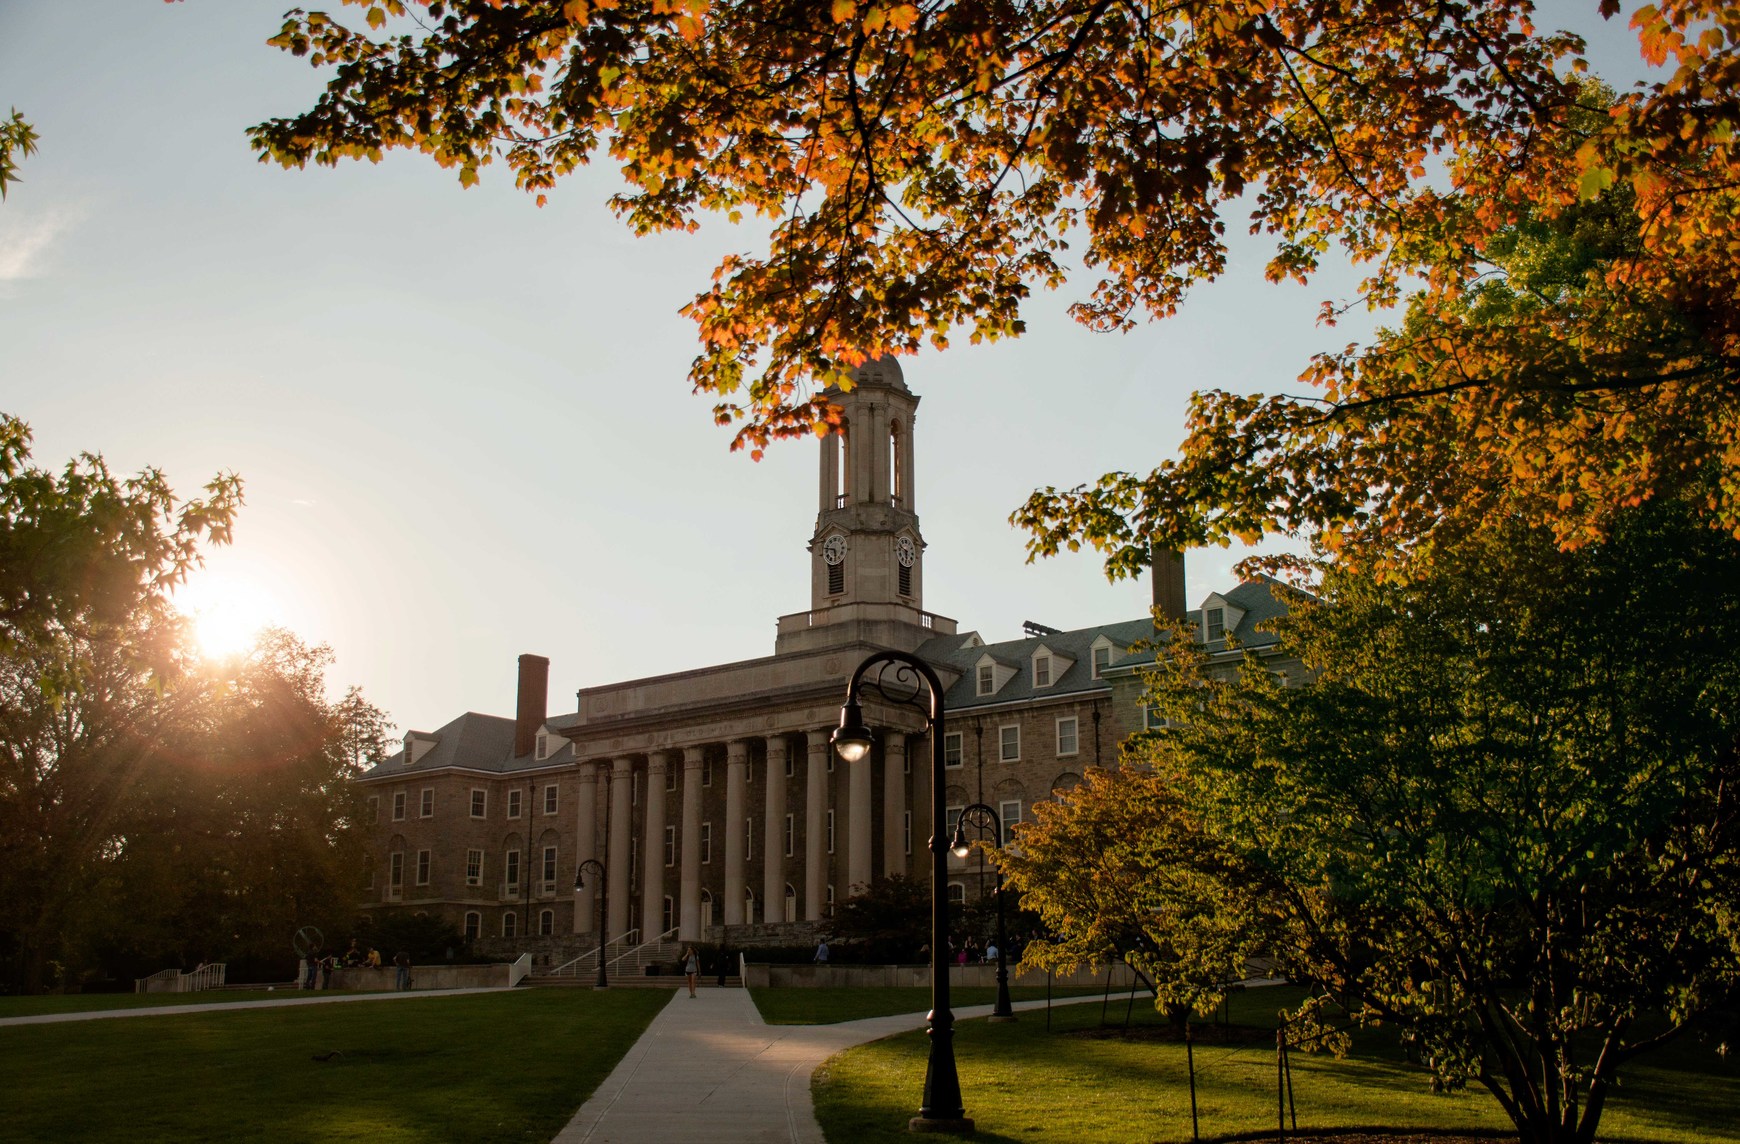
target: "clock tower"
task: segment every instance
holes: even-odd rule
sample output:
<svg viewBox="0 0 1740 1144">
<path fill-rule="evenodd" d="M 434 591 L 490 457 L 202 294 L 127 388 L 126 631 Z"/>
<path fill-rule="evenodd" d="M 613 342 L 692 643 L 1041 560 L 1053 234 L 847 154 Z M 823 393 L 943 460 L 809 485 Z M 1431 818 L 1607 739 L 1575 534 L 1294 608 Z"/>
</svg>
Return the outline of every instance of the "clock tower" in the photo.
<svg viewBox="0 0 1740 1144">
<path fill-rule="evenodd" d="M 838 429 L 821 439 L 818 516 L 808 547 L 811 555 L 811 611 L 782 619 L 776 652 L 860 642 L 909 650 L 940 632 L 922 606 L 923 549 L 915 503 L 913 429 L 918 398 L 907 388 L 899 362 L 881 357 L 854 369 L 852 389 L 829 388 L 826 395 L 843 413 Z"/>
</svg>

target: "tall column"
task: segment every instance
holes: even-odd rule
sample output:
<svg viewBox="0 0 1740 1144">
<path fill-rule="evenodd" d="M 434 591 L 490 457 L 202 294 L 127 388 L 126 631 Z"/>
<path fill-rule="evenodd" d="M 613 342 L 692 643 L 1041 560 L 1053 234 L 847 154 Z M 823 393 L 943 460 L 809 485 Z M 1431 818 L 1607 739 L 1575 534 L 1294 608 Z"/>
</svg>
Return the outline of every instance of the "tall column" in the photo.
<svg viewBox="0 0 1740 1144">
<path fill-rule="evenodd" d="M 597 791 L 598 769 L 596 764 L 588 762 L 580 765 L 577 807 L 575 865 L 589 858 L 596 858 Z M 585 881 L 585 888 L 575 895 L 574 933 L 591 933 L 595 929 L 597 878 Z"/>
<path fill-rule="evenodd" d="M 681 882 L 679 916 L 679 941 L 696 942 L 701 940 L 701 916 L 700 901 L 701 879 L 700 831 L 701 819 L 701 790 L 703 755 L 701 746 L 684 747 L 682 793 Z"/>
<path fill-rule="evenodd" d="M 849 780 L 847 879 L 841 897 L 847 897 L 868 887 L 872 879 L 873 773 L 872 757 L 846 767 Z"/>
<path fill-rule="evenodd" d="M 618 938 L 629 930 L 630 904 L 631 804 L 633 759 L 626 757 L 618 757 L 613 760 L 613 770 L 610 788 L 609 858 L 608 862 L 609 898 L 607 904 L 607 940 Z"/>
<path fill-rule="evenodd" d="M 884 875 L 906 874 L 907 856 L 903 843 L 903 828 L 907 789 L 906 776 L 907 741 L 904 732 L 890 731 L 885 738 L 883 800 L 884 828 Z"/>
<path fill-rule="evenodd" d="M 650 941 L 663 932 L 665 809 L 666 777 L 669 760 L 666 753 L 656 752 L 648 755 L 643 857 L 641 866 L 642 902 L 641 941 Z"/>
<path fill-rule="evenodd" d="M 825 814 L 827 798 L 827 761 L 831 749 L 829 729 L 809 731 L 806 794 L 805 883 L 805 921 L 820 921 L 823 916 L 828 868 L 825 832 Z"/>
<path fill-rule="evenodd" d="M 727 743 L 727 786 L 726 797 L 724 901 L 723 920 L 725 925 L 742 925 L 744 921 L 744 878 L 746 807 L 746 789 L 749 743 L 744 740 L 733 740 Z"/>
<path fill-rule="evenodd" d="M 779 924 L 788 920 L 784 914 L 785 903 L 784 892 L 785 875 L 784 822 L 786 810 L 786 764 L 788 744 L 784 735 L 773 735 L 766 740 L 765 812 L 763 838 L 763 918 L 767 924 Z"/>
</svg>

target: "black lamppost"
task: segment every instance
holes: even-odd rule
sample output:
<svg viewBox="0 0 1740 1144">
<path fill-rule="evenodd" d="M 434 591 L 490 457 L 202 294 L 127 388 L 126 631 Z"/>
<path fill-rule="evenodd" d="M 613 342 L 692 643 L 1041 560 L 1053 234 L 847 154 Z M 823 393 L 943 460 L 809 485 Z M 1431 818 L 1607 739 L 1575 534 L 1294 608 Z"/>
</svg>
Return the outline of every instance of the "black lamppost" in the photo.
<svg viewBox="0 0 1740 1144">
<path fill-rule="evenodd" d="M 992 1015 L 993 1020 L 1015 1020 L 1008 990 L 1006 940 L 1004 918 L 1003 876 L 999 865 L 996 871 L 996 892 L 997 996 Z M 983 836 L 987 827 L 1000 847 L 1003 841 L 1001 820 L 995 810 L 985 803 L 973 803 L 964 808 L 959 815 L 950 850 L 958 858 L 967 858 L 971 848 L 963 830 L 970 820 Z"/>
<path fill-rule="evenodd" d="M 581 862 L 577 869 L 574 888 L 577 893 L 584 889 L 584 876 L 590 870 L 593 874 L 599 888 L 596 905 L 596 925 L 598 936 L 598 970 L 595 988 L 599 989 L 608 988 L 608 982 L 605 961 L 605 925 L 606 875 L 605 867 L 598 860 L 589 858 Z"/>
<path fill-rule="evenodd" d="M 930 1050 L 920 1114 L 908 1123 L 911 1131 L 973 1132 L 973 1121 L 965 1117 L 952 1043 L 953 1019 L 949 1004 L 949 980 L 945 959 L 948 942 L 947 862 L 949 841 L 943 837 L 946 813 L 943 756 L 945 710 L 942 685 L 932 669 L 921 660 L 905 652 L 887 651 L 872 655 L 858 665 L 850 679 L 839 727 L 831 738 L 836 751 L 848 765 L 868 764 L 874 736 L 864 724 L 858 696 L 867 672 L 876 668 L 874 685 L 886 700 L 927 711 L 931 752 L 932 896 L 931 957 L 932 1007 L 928 1017 Z M 929 691 L 928 705 L 920 697 L 920 681 Z"/>
</svg>

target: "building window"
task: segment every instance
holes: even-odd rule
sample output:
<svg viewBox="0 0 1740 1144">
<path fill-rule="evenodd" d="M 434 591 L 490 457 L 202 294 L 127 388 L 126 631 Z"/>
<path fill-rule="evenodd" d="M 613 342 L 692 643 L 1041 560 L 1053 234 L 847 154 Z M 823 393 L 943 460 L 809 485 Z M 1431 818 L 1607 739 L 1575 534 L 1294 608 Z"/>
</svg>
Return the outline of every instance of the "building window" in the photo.
<svg viewBox="0 0 1740 1144">
<path fill-rule="evenodd" d="M 1012 762 L 1020 760 L 1020 728 L 1018 724 L 1012 724 L 999 727 L 1000 751 L 1000 762 Z"/>
<path fill-rule="evenodd" d="M 415 884 L 419 886 L 428 886 L 430 879 L 431 852 L 426 849 L 417 851 L 416 863 Z"/>
<path fill-rule="evenodd" d="M 466 884 L 472 886 L 482 885 L 482 869 L 484 858 L 484 852 L 480 849 L 472 849 L 467 851 L 466 876 Z"/>
<path fill-rule="evenodd" d="M 475 942 L 479 938 L 481 931 L 481 914 L 476 911 L 467 911 L 464 916 L 464 926 L 463 930 L 464 938 L 467 943 Z"/>
<path fill-rule="evenodd" d="M 396 892 L 402 887 L 404 876 L 404 855 L 402 851 L 393 851 L 389 857 L 389 889 Z"/>
<path fill-rule="evenodd" d="M 1110 646 L 1099 646 L 1092 649 L 1092 676 L 1095 680 L 1100 678 L 1105 670 L 1110 666 L 1111 650 Z"/>
<path fill-rule="evenodd" d="M 554 932 L 554 910 L 545 909 L 540 912 L 539 919 L 539 927 L 538 931 L 541 936 L 552 936 Z"/>
<path fill-rule="evenodd" d="M 662 905 L 662 930 L 667 933 L 675 927 L 675 906 L 673 898 L 665 894 Z"/>
<path fill-rule="evenodd" d="M 544 815 L 555 815 L 558 811 L 558 797 L 559 787 L 556 783 L 545 786 L 543 811 Z"/>
<path fill-rule="evenodd" d="M 791 858 L 794 853 L 795 831 L 795 815 L 789 813 L 784 816 L 784 855 Z"/>
<path fill-rule="evenodd" d="M 424 788 L 420 793 L 420 818 L 433 818 L 435 793 L 433 788 Z"/>
<path fill-rule="evenodd" d="M 1073 755 L 1078 752 L 1078 721 L 1075 716 L 1059 717 L 1056 722 L 1056 752 L 1058 756 Z"/>
<path fill-rule="evenodd" d="M 785 917 L 788 922 L 797 920 L 797 896 L 794 886 L 787 882 L 784 893 L 785 903 Z"/>
<path fill-rule="evenodd" d="M 793 777 L 797 774 L 797 759 L 793 757 L 791 751 L 785 752 L 785 777 L 789 779 Z"/>
<path fill-rule="evenodd" d="M 831 918 L 834 914 L 835 902 L 836 899 L 834 887 L 831 883 L 826 886 L 825 903 L 825 915 Z"/>
<path fill-rule="evenodd" d="M 401 791 L 393 794 L 393 805 L 392 818 L 394 822 L 403 821 L 406 817 L 406 793 Z"/>
<path fill-rule="evenodd" d="M 826 814 L 825 833 L 827 853 L 832 854 L 835 850 L 835 813 L 834 809 L 827 809 Z"/>
<path fill-rule="evenodd" d="M 908 597 L 912 596 L 912 571 L 910 567 L 901 564 L 898 569 L 898 591 L 901 596 Z"/>
<path fill-rule="evenodd" d="M 1225 609 L 1221 607 L 1205 609 L 1206 639 L 1210 641 L 1222 639 L 1225 633 Z"/>
<path fill-rule="evenodd" d="M 843 593 L 844 587 L 843 579 L 844 575 L 843 560 L 841 563 L 827 565 L 827 578 L 828 584 L 827 591 L 828 595 L 837 595 Z"/>
<path fill-rule="evenodd" d="M 963 766 L 963 735 L 958 731 L 944 734 L 944 768 L 953 768 Z"/>
<path fill-rule="evenodd" d="M 977 694 L 981 696 L 992 694 L 995 690 L 995 677 L 994 666 L 987 663 L 979 666 L 977 674 Z"/>
<path fill-rule="evenodd" d="M 965 897 L 965 891 L 964 884 L 960 882 L 949 882 L 947 888 L 947 899 L 950 905 L 964 905 Z"/>
<path fill-rule="evenodd" d="M 711 843 L 712 835 L 710 822 L 703 822 L 700 828 L 700 852 L 702 864 L 711 864 Z"/>
<path fill-rule="evenodd" d="M 370 796 L 367 801 L 369 821 L 377 824 L 380 820 L 380 801 L 378 796 Z"/>
<path fill-rule="evenodd" d="M 546 846 L 543 851 L 543 859 L 542 880 L 546 885 L 547 890 L 553 889 L 557 876 L 557 865 L 558 851 L 556 846 Z"/>
<path fill-rule="evenodd" d="M 482 818 L 486 817 L 487 801 L 487 790 L 480 788 L 472 788 L 470 792 L 471 797 L 470 814 L 471 818 Z"/>
<path fill-rule="evenodd" d="M 749 861 L 753 860 L 754 828 L 754 818 L 747 818 L 745 822 L 744 847 L 744 861 Z"/>
<path fill-rule="evenodd" d="M 1048 687 L 1051 683 L 1051 675 L 1052 661 L 1050 655 L 1036 655 L 1033 661 L 1033 687 Z"/>
<path fill-rule="evenodd" d="M 678 782 L 678 768 L 667 762 L 665 778 L 665 788 L 667 792 L 673 792 L 677 790 Z"/>
<path fill-rule="evenodd" d="M 501 934 L 503 938 L 512 938 L 517 936 L 517 917 L 511 910 L 503 914 Z"/>
<path fill-rule="evenodd" d="M 902 817 L 902 852 L 910 855 L 912 850 L 912 811 L 904 811 Z"/>
<path fill-rule="evenodd" d="M 664 852 L 664 862 L 666 867 L 673 867 L 676 862 L 676 834 L 677 827 L 669 825 L 665 827 Z"/>
<path fill-rule="evenodd" d="M 1143 709 L 1144 725 L 1147 730 L 1158 730 L 1164 728 L 1168 721 L 1162 712 L 1158 709 L 1144 704 Z"/>
<path fill-rule="evenodd" d="M 507 793 L 507 819 L 518 819 L 521 815 L 522 801 L 521 797 L 522 793 L 518 788 L 512 788 Z"/>
<path fill-rule="evenodd" d="M 1013 842 L 1016 827 L 1022 820 L 1022 804 L 1019 800 L 1002 801 L 999 805 L 999 817 L 1003 836 L 999 844 L 1006 847 Z"/>
<path fill-rule="evenodd" d="M 702 787 L 711 787 L 713 782 L 713 763 L 712 758 L 708 757 L 703 759 L 702 770 Z"/>
<path fill-rule="evenodd" d="M 505 874 L 505 883 L 511 890 L 519 885 L 520 879 L 520 852 L 516 850 L 510 850 L 506 852 Z"/>
<path fill-rule="evenodd" d="M 536 741 L 536 751 L 535 758 L 539 760 L 547 759 L 549 752 L 549 736 L 545 733 L 540 732 L 537 736 Z"/>
</svg>

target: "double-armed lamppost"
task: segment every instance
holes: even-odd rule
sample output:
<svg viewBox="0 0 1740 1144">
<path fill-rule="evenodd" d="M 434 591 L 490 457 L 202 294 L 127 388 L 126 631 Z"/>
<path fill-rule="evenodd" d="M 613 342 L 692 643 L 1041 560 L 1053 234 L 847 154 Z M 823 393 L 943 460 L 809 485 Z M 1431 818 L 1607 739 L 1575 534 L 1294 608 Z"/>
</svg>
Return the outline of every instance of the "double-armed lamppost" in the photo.
<svg viewBox="0 0 1740 1144">
<path fill-rule="evenodd" d="M 577 893 L 585 889 L 584 878 L 589 870 L 594 876 L 598 889 L 596 908 L 596 925 L 598 936 L 598 969 L 595 988 L 600 989 L 609 987 L 605 962 L 605 927 L 606 870 L 602 863 L 590 858 L 581 862 L 577 869 L 574 888 Z"/>
<path fill-rule="evenodd" d="M 997 995 L 992 1016 L 993 1020 L 1015 1020 L 1008 990 L 1007 951 L 1004 918 L 1003 876 L 999 865 L 996 871 L 996 895 Z M 983 838 L 986 830 L 999 846 L 1003 844 L 1002 822 L 996 811 L 985 803 L 973 803 L 965 807 L 959 815 L 950 849 L 957 858 L 967 858 L 971 848 L 964 829 L 970 821 Z"/>
<path fill-rule="evenodd" d="M 874 736 L 863 720 L 858 694 L 868 672 L 875 670 L 874 686 L 885 700 L 917 708 L 928 715 L 927 731 L 931 742 L 931 780 L 932 922 L 930 939 L 932 1006 L 929 1016 L 929 1058 L 921 1108 L 908 1125 L 914 1131 L 972 1132 L 974 1122 L 965 1116 L 952 1044 L 953 1018 L 949 1003 L 949 981 L 945 959 L 948 946 L 947 858 L 949 841 L 944 838 L 945 804 L 943 749 L 945 707 L 941 682 L 927 663 L 907 653 L 889 650 L 872 655 L 859 664 L 850 679 L 839 727 L 831 738 L 836 751 L 848 765 L 868 765 Z M 928 705 L 920 698 L 920 682 L 928 689 Z"/>
</svg>

